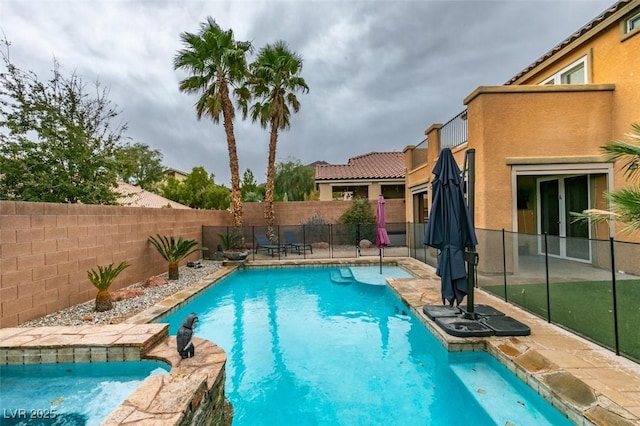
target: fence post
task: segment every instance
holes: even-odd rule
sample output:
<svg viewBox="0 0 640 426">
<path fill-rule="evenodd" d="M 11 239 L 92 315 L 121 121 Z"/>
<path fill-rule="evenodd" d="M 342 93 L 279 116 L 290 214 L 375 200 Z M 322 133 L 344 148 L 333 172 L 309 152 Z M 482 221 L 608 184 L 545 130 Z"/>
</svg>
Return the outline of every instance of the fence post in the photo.
<svg viewBox="0 0 640 426">
<path fill-rule="evenodd" d="M 504 227 L 503 229 L 502 227 L 502 241 L 503 267 L 504 289 L 504 299 L 506 303 L 508 301 L 507 292 L 507 283 L 506 252 L 505 231 Z"/>
<path fill-rule="evenodd" d="M 306 243 L 305 224 L 302 224 L 302 230 L 303 248 L 303 259 L 306 259 L 306 248 L 305 248 L 307 243 Z"/>
<path fill-rule="evenodd" d="M 546 281 L 547 315 L 547 319 L 550 324 L 551 322 L 550 296 L 549 270 L 548 253 L 548 235 L 546 231 L 544 234 L 545 260 L 545 269 Z"/>
<path fill-rule="evenodd" d="M 411 235 L 409 231 L 410 227 L 410 222 L 406 222 L 405 229 L 405 242 L 407 245 L 408 252 L 406 256 L 411 257 L 411 239 L 412 239 L 410 235 Z M 408 242 L 407 240 L 408 238 Z"/>
<path fill-rule="evenodd" d="M 330 223 L 328 224 L 329 236 L 329 244 L 330 254 L 330 258 L 333 259 L 333 243 L 332 241 L 333 237 L 332 228 L 332 224 Z"/>
<path fill-rule="evenodd" d="M 614 240 L 613 237 L 610 237 L 610 248 L 612 279 L 612 289 L 613 307 L 614 325 L 614 329 L 615 349 L 616 355 L 620 355 L 619 344 L 618 314 L 617 308 L 616 274 Z"/>
<path fill-rule="evenodd" d="M 276 225 L 276 234 L 277 240 L 276 238 L 276 243 L 278 246 L 278 260 L 281 260 L 281 248 L 280 243 L 281 245 L 280 232 L 280 225 Z M 286 250 L 285 252 L 285 257 L 286 255 Z"/>
<path fill-rule="evenodd" d="M 252 225 L 251 227 L 252 241 L 252 248 L 251 253 L 252 251 L 252 257 L 255 262 L 256 249 L 258 247 L 256 246 L 255 231 L 255 225 Z"/>
</svg>

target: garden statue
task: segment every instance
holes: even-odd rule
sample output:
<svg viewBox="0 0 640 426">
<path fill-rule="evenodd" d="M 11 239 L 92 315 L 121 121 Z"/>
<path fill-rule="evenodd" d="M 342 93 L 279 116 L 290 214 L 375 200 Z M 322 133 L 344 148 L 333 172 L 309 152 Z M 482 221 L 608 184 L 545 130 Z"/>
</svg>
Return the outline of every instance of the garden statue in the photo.
<svg viewBox="0 0 640 426">
<path fill-rule="evenodd" d="M 195 347 L 192 341 L 193 331 L 197 324 L 198 318 L 195 313 L 191 313 L 186 317 L 177 333 L 177 350 L 182 359 L 193 357 L 195 353 Z"/>
</svg>

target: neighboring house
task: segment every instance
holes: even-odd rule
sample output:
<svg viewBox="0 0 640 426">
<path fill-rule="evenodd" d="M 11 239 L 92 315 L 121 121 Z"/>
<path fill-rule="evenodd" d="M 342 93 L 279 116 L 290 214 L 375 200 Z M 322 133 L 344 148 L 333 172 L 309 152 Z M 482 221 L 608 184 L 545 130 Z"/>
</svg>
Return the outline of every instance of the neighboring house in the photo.
<svg viewBox="0 0 640 426">
<path fill-rule="evenodd" d="M 135 207 L 162 208 L 191 209 L 189 207 L 144 190 L 140 188 L 121 181 L 118 181 L 118 187 L 113 190 L 119 194 L 117 201 L 119 205 Z"/>
<path fill-rule="evenodd" d="M 628 0 L 618 2 L 501 86 L 479 86 L 464 99 L 466 109 L 445 124 L 431 124 L 425 132 L 426 139 L 417 146 L 407 146 L 404 151 L 408 170 L 406 189 L 409 199 L 406 205 L 407 222 L 423 222 L 427 216 L 433 167 L 441 148 L 450 147 L 461 169 L 465 163 L 465 153 L 475 149 L 475 224 L 477 228 L 556 236 L 608 239 L 610 234 L 619 240 L 640 241 L 640 235 L 621 232 L 623 226 L 589 225 L 573 221 L 570 213 L 592 208 L 607 209 L 604 192 L 630 185 L 623 175 L 622 165 L 607 161 L 600 147 L 614 140 L 624 140 L 631 131 L 631 123 L 640 123 L 640 0 Z M 586 240 L 571 240 L 555 238 L 549 254 L 589 262 L 592 258 L 593 246 Z"/>
<path fill-rule="evenodd" d="M 167 168 L 164 172 L 164 178 L 167 179 L 167 178 L 172 177 L 179 181 L 181 181 L 185 179 L 188 175 L 188 173 L 175 169 L 171 168 Z"/>
<path fill-rule="evenodd" d="M 319 201 L 326 201 L 335 199 L 346 200 L 357 198 L 377 199 L 380 194 L 389 199 L 394 198 L 405 198 L 405 165 L 404 154 L 400 152 L 372 152 L 359 156 L 350 158 L 347 164 L 316 164 L 315 171 L 315 180 L 316 188 L 319 192 Z"/>
</svg>

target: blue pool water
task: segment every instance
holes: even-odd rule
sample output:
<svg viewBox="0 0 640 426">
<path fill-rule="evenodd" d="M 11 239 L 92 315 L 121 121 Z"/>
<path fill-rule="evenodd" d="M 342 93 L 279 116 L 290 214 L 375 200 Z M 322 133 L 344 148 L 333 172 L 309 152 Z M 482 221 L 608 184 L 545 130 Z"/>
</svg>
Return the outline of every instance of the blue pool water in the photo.
<svg viewBox="0 0 640 426">
<path fill-rule="evenodd" d="M 98 425 L 114 410 L 150 375 L 167 374 L 169 367 L 163 363 L 152 361 L 134 362 L 74 363 L 17 365 L 0 366 L 0 398 L 1 404 L 0 425 L 56 425 L 65 426 Z"/>
<path fill-rule="evenodd" d="M 485 425 L 567 425 L 571 423 L 486 353 L 448 353 L 421 322 L 416 319 L 388 287 L 353 279 L 371 272 L 354 268 L 350 271 L 326 268 L 269 268 L 240 270 L 225 278 L 161 322 L 170 322 L 170 334 L 175 334 L 186 315 L 195 311 L 201 320 L 194 333 L 219 345 L 228 353 L 226 393 L 234 408 L 233 425 L 397 425 L 401 424 L 440 425 L 462 424 Z M 406 273 L 402 268 L 385 266 L 383 275 L 399 277 Z"/>
</svg>

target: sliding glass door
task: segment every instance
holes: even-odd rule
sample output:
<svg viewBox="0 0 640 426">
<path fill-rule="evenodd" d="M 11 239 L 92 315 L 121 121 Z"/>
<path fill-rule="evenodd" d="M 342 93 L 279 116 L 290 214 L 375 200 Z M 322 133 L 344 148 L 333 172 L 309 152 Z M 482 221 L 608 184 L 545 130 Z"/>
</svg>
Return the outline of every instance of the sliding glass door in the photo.
<svg viewBox="0 0 640 426">
<path fill-rule="evenodd" d="M 547 177 L 538 179 L 538 221 L 540 233 L 546 233 L 548 237 L 547 249 L 550 255 L 589 261 L 591 258 L 589 240 L 589 225 L 584 222 L 576 222 L 575 218 L 571 216 L 571 212 L 581 212 L 589 208 L 589 175 L 579 175 L 567 177 Z M 540 245 L 540 252 L 544 253 L 544 246 Z"/>
</svg>

